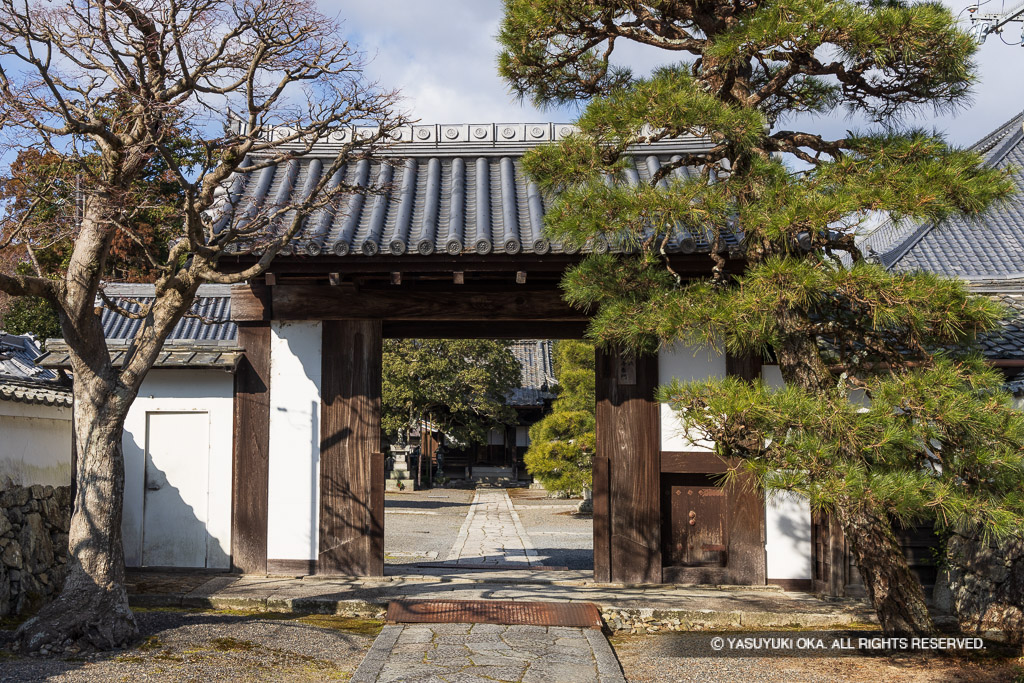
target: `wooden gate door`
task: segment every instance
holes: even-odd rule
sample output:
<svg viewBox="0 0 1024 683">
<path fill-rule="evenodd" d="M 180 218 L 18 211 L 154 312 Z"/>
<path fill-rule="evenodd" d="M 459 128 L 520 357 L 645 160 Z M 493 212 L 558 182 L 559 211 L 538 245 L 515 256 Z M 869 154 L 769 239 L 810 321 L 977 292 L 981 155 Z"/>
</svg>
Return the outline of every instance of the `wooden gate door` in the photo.
<svg viewBox="0 0 1024 683">
<path fill-rule="evenodd" d="M 666 513 L 662 530 L 663 554 L 666 566 L 725 566 L 727 562 L 728 532 L 727 527 L 726 490 L 710 484 L 686 481 L 692 477 L 667 477 L 663 487 L 663 509 Z"/>
</svg>

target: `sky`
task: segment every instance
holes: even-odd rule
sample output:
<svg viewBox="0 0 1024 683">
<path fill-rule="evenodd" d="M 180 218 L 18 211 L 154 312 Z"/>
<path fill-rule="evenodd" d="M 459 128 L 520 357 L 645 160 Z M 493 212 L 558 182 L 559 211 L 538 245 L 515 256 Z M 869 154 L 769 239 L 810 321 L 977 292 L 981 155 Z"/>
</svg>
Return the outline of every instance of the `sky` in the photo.
<svg viewBox="0 0 1024 683">
<path fill-rule="evenodd" d="M 343 19 L 346 33 L 368 55 L 367 73 L 384 87 L 402 90 L 407 111 L 423 123 L 461 123 L 571 121 L 577 112 L 569 108 L 541 111 L 511 95 L 497 73 L 496 60 L 499 48 L 495 39 L 502 13 L 502 0 L 318 0 L 323 13 Z M 1007 45 L 997 36 L 990 36 L 977 53 L 980 79 L 971 102 L 958 111 L 939 115 L 929 110 L 920 115 L 913 124 L 942 132 L 955 144 L 968 146 L 1024 109 L 1024 90 L 1021 86 L 1024 67 L 1024 47 L 1020 46 L 1020 23 L 1009 27 L 1004 37 L 1018 45 Z M 620 43 L 615 49 L 620 61 L 642 74 L 653 66 L 680 60 L 659 50 Z M 827 134 L 841 135 L 849 128 L 860 128 L 860 122 L 852 121 L 840 113 L 830 119 L 815 121 L 813 128 Z M 1003 0 L 990 0 L 981 11 L 1000 12 Z M 956 13 L 972 3 L 946 0 Z"/>
</svg>

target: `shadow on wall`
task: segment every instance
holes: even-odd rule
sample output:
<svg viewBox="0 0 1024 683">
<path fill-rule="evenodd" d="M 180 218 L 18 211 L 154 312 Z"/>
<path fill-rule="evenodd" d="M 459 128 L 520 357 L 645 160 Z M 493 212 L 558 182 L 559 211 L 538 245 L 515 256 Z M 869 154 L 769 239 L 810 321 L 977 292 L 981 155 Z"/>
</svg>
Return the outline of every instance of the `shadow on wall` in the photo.
<svg viewBox="0 0 1024 683">
<path fill-rule="evenodd" d="M 194 506 L 185 500 L 181 490 L 169 480 L 166 473 L 152 464 L 152 460 L 147 455 L 141 536 L 141 556 L 139 566 L 148 567 L 218 568 L 228 569 L 229 565 L 229 554 L 220 541 L 208 533 L 206 514 L 198 515 Z"/>
<path fill-rule="evenodd" d="M 805 500 L 789 495 L 778 494 L 768 499 L 769 505 L 776 506 L 775 529 L 777 542 L 785 542 L 785 557 L 788 564 L 785 570 L 786 576 L 775 576 L 771 574 L 780 572 L 778 567 L 770 567 L 776 572 L 769 572 L 769 578 L 812 578 L 811 523 Z M 799 558 L 799 566 L 795 566 L 795 558 Z"/>
</svg>

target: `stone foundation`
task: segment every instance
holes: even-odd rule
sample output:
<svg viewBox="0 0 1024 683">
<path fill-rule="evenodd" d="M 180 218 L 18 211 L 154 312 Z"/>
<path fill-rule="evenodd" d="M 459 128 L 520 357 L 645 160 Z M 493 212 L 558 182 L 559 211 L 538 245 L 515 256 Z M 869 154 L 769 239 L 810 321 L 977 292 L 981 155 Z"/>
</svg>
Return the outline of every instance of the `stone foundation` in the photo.
<svg viewBox="0 0 1024 683">
<path fill-rule="evenodd" d="M 978 538 L 953 535 L 948 542 L 947 548 L 949 563 L 948 576 L 951 605 L 964 631 L 995 636 L 1002 634 L 1009 643 L 1024 644 L 1024 539 L 1015 539 L 998 543 L 994 541 L 983 542 Z"/>
<path fill-rule="evenodd" d="M 9 487 L 0 492 L 0 616 L 19 615 L 35 609 L 51 599 L 61 590 L 66 573 L 68 558 L 68 536 L 71 514 L 70 486 L 57 487 L 35 485 L 28 487 Z"/>
</svg>

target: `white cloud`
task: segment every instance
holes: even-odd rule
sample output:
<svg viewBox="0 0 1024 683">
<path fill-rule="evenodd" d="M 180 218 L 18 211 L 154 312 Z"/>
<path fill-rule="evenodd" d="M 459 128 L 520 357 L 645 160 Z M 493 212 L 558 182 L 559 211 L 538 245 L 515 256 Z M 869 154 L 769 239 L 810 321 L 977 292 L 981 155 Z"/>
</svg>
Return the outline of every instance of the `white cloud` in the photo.
<svg viewBox="0 0 1024 683">
<path fill-rule="evenodd" d="M 572 120 L 572 109 L 541 111 L 513 97 L 497 73 L 496 62 L 499 48 L 495 39 L 503 8 L 501 0 L 319 0 L 324 12 L 344 19 L 347 33 L 372 57 L 368 72 L 384 86 L 401 89 L 411 114 L 426 123 L 463 122 Z M 968 145 L 1024 108 L 1024 89 L 1019 88 L 1024 49 L 1003 44 L 997 36 L 991 36 L 978 52 L 979 80 L 972 103 L 951 114 L 922 113 L 914 123 L 943 131 L 956 143 Z M 658 64 L 679 61 L 682 56 L 622 43 L 617 52 L 625 63 L 642 73 Z M 838 116 L 816 123 L 815 128 L 839 134 L 857 123 Z M 1019 24 L 1006 30 L 1007 41 L 1019 38 Z M 970 3 L 960 0 L 946 2 L 958 12 Z M 998 3 L 993 2 L 982 9 L 997 12 Z"/>
</svg>

